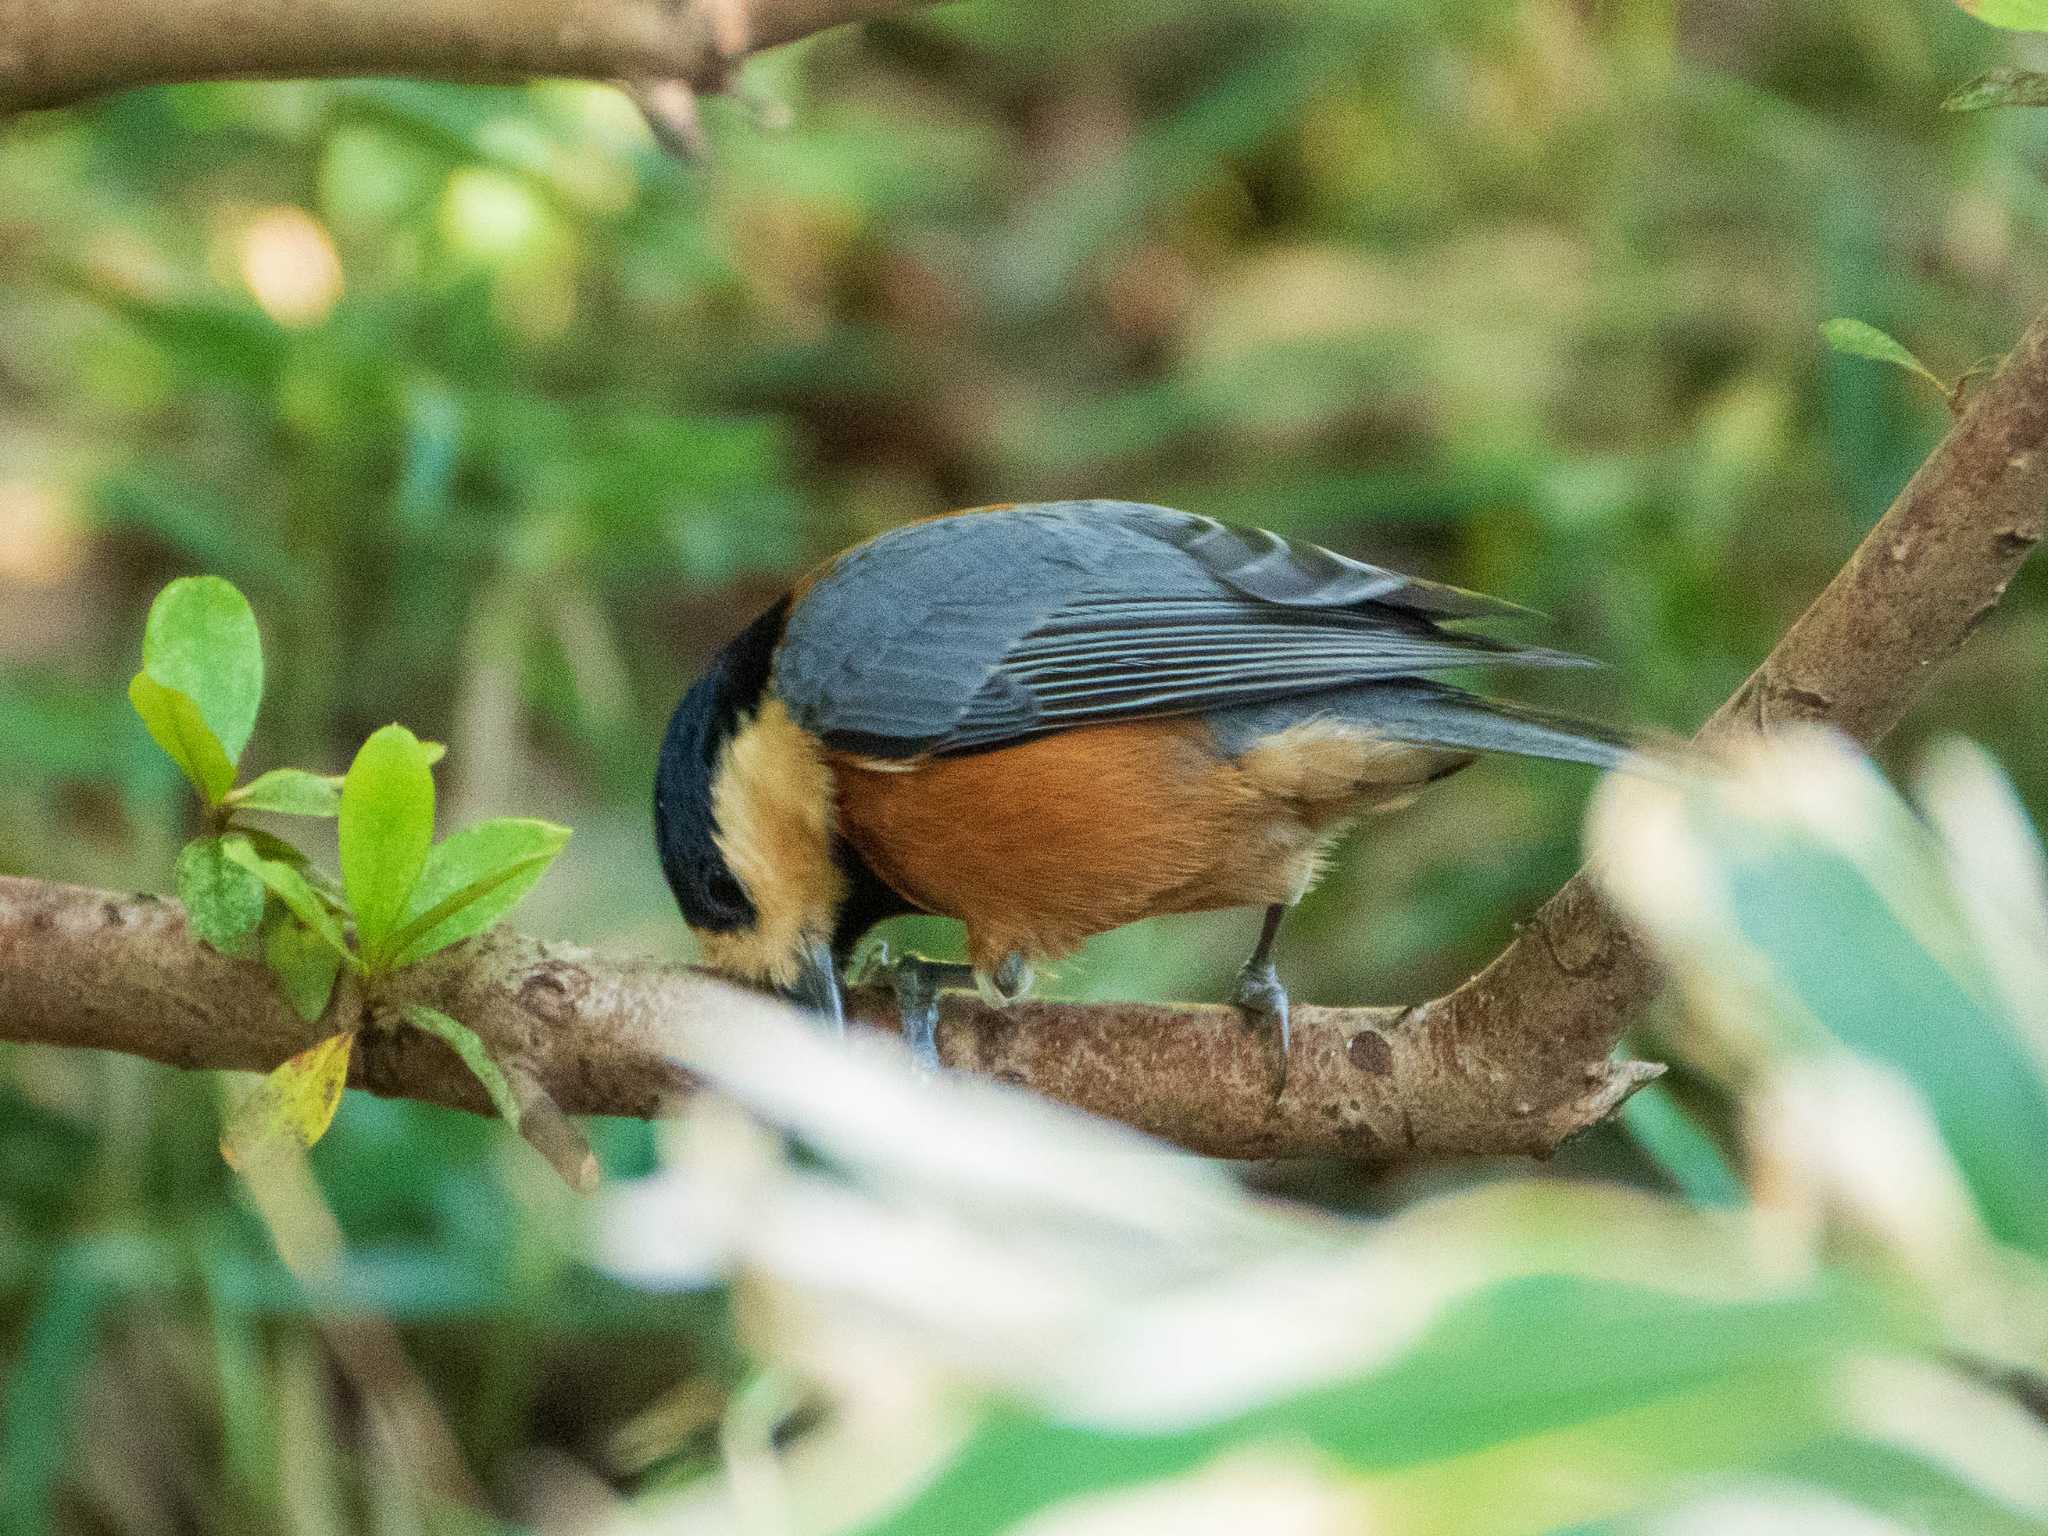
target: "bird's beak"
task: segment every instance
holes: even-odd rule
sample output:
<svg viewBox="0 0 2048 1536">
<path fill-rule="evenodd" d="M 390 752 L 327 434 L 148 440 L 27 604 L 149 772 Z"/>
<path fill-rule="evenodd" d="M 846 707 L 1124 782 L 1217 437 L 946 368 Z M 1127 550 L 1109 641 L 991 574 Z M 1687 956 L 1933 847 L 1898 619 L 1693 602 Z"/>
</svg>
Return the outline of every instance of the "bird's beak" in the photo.
<svg viewBox="0 0 2048 1536">
<path fill-rule="evenodd" d="M 800 953 L 800 967 L 797 979 L 791 986 L 780 990 L 787 999 L 818 1015 L 831 1035 L 844 1037 L 845 1029 L 844 1005 L 835 963 L 829 943 L 822 940 L 805 941 Z"/>
</svg>

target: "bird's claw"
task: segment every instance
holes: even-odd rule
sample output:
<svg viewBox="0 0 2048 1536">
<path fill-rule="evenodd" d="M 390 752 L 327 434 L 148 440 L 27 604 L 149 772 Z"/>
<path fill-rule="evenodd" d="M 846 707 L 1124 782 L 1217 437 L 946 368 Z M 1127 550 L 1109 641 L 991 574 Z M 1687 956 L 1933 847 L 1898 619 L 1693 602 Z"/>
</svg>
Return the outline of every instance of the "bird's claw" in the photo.
<svg viewBox="0 0 2048 1536">
<path fill-rule="evenodd" d="M 1274 1048 L 1272 1077 L 1274 1097 L 1278 1098 L 1286 1086 L 1291 1036 L 1289 996 L 1272 963 L 1248 964 L 1240 971 L 1232 1000 L 1247 1016 L 1247 1024 L 1269 1034 Z"/>
<path fill-rule="evenodd" d="M 919 1073 L 930 1076 L 942 1068 L 936 1041 L 936 1032 L 940 1014 L 939 995 L 945 985 L 975 985 L 972 969 L 960 963 L 937 961 L 910 951 L 895 955 L 885 942 L 877 942 L 862 959 L 857 970 L 861 983 L 880 981 L 890 986 L 897 1004 L 903 1038 Z"/>
</svg>

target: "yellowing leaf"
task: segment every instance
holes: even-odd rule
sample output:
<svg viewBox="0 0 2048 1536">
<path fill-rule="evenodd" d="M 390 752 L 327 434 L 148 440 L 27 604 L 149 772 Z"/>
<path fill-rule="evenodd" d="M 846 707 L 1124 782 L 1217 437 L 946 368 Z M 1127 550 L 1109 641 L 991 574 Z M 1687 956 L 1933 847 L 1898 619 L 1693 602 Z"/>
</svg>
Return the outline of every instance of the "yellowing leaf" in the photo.
<svg viewBox="0 0 2048 1536">
<path fill-rule="evenodd" d="M 231 1114 L 220 1143 L 221 1156 L 238 1171 L 276 1160 L 283 1153 L 309 1148 L 323 1136 L 331 1123 L 345 1087 L 355 1033 L 345 1032 L 329 1037 L 286 1061 L 267 1075 L 262 1084 Z"/>
</svg>

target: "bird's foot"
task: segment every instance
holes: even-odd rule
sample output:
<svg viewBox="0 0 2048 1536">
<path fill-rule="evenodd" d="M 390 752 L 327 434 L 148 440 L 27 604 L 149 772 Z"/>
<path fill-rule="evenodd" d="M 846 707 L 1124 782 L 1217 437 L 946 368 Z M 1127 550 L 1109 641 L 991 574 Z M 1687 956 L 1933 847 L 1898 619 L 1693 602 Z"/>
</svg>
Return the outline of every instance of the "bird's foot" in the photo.
<svg viewBox="0 0 2048 1536">
<path fill-rule="evenodd" d="M 929 1076 L 942 1067 L 935 1037 L 940 1012 L 939 995 L 944 988 L 969 989 L 977 987 L 979 978 L 969 965 L 935 960 L 914 952 L 892 953 L 886 944 L 877 943 L 863 963 L 859 973 L 861 982 L 881 980 L 892 988 L 897 1004 L 903 1037 L 918 1071 Z"/>
<path fill-rule="evenodd" d="M 1033 968 L 1021 952 L 1012 951 L 991 971 L 977 969 L 973 973 L 976 988 L 985 1002 L 998 1009 L 1007 1007 L 1030 989 L 1034 978 Z"/>
<path fill-rule="evenodd" d="M 1256 961 L 1247 963 L 1239 973 L 1231 1001 L 1246 1014 L 1246 1024 L 1267 1035 L 1272 1048 L 1270 1079 L 1275 1100 L 1284 1091 L 1287 1079 L 1290 1041 L 1290 1000 L 1270 960 Z"/>
</svg>

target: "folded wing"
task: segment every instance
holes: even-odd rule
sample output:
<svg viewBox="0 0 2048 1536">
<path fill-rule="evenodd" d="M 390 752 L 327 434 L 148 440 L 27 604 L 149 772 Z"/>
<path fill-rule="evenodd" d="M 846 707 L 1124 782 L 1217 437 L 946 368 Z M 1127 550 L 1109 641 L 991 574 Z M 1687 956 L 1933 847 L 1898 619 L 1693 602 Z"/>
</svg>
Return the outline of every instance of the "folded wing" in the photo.
<svg viewBox="0 0 2048 1536">
<path fill-rule="evenodd" d="M 894 759 L 991 747 L 1061 728 L 1116 719 L 1207 712 L 1482 664 L 1585 665 L 1581 658 L 1446 628 L 1446 621 L 1526 614 L 1514 605 L 1374 567 L 1324 549 L 1158 507 L 1098 500 L 1014 507 L 909 525 L 851 550 L 809 587 L 791 612 L 776 664 L 775 687 L 799 722 L 836 748 Z"/>
</svg>

